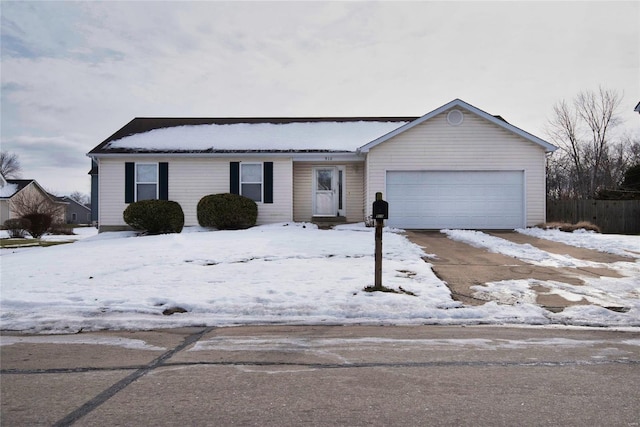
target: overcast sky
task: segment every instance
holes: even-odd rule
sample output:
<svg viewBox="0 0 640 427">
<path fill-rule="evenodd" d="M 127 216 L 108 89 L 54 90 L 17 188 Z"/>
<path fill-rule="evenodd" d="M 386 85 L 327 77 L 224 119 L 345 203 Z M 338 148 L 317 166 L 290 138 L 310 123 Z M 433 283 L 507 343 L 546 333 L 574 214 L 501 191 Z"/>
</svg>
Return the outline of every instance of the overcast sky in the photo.
<svg viewBox="0 0 640 427">
<path fill-rule="evenodd" d="M 42 186 L 60 196 L 77 190 L 88 194 L 90 161 L 86 153 L 136 116 L 218 117 L 359 116 L 407 115 L 420 116 L 458 97 L 490 114 L 500 114 L 511 123 L 545 140 L 545 125 L 556 101 L 573 99 L 580 90 L 597 90 L 598 85 L 624 93 L 621 114 L 629 131 L 640 132 L 640 117 L 632 110 L 640 99 L 640 2 L 263 2 L 56 2 L 2 1 L 1 126 L 2 149 L 18 154 L 23 168 L 22 177 L 36 179 Z"/>
</svg>

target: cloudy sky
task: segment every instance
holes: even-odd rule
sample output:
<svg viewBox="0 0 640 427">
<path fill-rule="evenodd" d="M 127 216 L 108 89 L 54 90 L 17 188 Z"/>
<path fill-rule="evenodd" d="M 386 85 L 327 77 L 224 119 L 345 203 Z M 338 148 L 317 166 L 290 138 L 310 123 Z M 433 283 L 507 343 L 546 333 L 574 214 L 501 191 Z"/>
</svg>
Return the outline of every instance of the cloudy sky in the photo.
<svg viewBox="0 0 640 427">
<path fill-rule="evenodd" d="M 621 112 L 627 128 L 640 134 L 640 118 L 632 110 L 640 98 L 640 2 L 480 2 L 213 2 L 115 2 L 15 2 L 2 0 L 1 101 L 1 149 L 16 153 L 21 161 L 23 178 L 32 178 L 59 196 L 76 191 L 90 193 L 89 160 L 86 153 L 136 116 L 218 117 L 423 115 L 457 97 L 491 114 L 497 114 L 534 135 L 546 138 L 545 127 L 555 101 L 572 99 L 581 90 L 597 90 L 599 85 L 624 94 Z"/>
</svg>

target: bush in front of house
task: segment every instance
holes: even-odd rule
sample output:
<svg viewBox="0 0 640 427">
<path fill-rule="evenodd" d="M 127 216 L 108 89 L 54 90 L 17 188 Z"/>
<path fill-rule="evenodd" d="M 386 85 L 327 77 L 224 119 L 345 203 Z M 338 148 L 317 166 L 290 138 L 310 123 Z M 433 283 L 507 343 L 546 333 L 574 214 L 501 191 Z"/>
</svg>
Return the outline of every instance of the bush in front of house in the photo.
<svg viewBox="0 0 640 427">
<path fill-rule="evenodd" d="M 61 223 L 62 222 L 56 222 L 51 225 L 50 230 L 49 229 L 50 234 L 59 235 L 75 235 L 73 228 L 73 225 Z"/>
<path fill-rule="evenodd" d="M 4 226 L 7 230 L 10 238 L 25 238 L 26 234 L 31 226 L 31 222 L 25 218 L 13 218 L 5 221 Z"/>
<path fill-rule="evenodd" d="M 180 233 L 184 226 L 184 214 L 180 205 L 176 201 L 160 200 L 145 200 L 132 203 L 127 207 L 123 213 L 123 219 L 132 229 L 143 231 L 150 234 Z"/>
<path fill-rule="evenodd" d="M 30 226 L 27 229 L 33 238 L 38 239 L 48 231 L 52 223 L 53 219 L 51 215 L 44 213 L 32 213 L 23 216 L 23 218 L 28 220 L 30 222 Z"/>
<path fill-rule="evenodd" d="M 254 226 L 257 220 L 258 210 L 257 204 L 253 200 L 243 196 L 229 193 L 206 195 L 198 202 L 197 209 L 197 216 L 199 224 L 203 227 L 214 227 L 221 230 L 226 229 L 230 230 L 241 229 L 245 229 Z"/>
</svg>

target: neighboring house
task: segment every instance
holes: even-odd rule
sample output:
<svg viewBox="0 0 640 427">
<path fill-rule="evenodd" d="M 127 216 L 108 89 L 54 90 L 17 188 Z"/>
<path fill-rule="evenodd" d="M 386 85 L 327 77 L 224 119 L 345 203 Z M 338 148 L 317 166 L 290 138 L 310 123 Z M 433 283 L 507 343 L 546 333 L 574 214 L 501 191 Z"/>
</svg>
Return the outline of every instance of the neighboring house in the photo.
<svg viewBox="0 0 640 427">
<path fill-rule="evenodd" d="M 634 109 L 634 111 L 640 113 L 640 102 L 639 102 Z"/>
<path fill-rule="evenodd" d="M 433 229 L 448 228 L 507 229 L 533 225 L 545 221 L 545 154 L 557 149 L 553 145 L 467 103 L 457 99 L 421 117 L 335 118 L 136 118 L 90 151 L 97 190 L 91 199 L 99 201 L 98 222 L 101 231 L 125 229 L 122 213 L 129 203 L 150 198 L 169 199 L 180 203 L 185 214 L 185 225 L 197 225 L 196 206 L 204 195 L 228 192 L 242 194 L 255 200 L 259 206 L 258 224 L 291 221 L 315 221 L 360 222 L 370 215 L 376 192 L 381 192 L 389 205 L 388 225 L 401 228 Z"/>
<path fill-rule="evenodd" d="M 91 224 L 92 220 L 91 215 L 91 209 L 88 207 L 72 199 L 67 196 L 63 196 L 61 199 L 69 204 L 66 206 L 65 219 L 66 224 Z"/>
<path fill-rule="evenodd" d="M 0 224 L 4 224 L 7 219 L 16 218 L 20 217 L 19 213 L 15 211 L 18 209 L 17 204 L 25 203 L 36 204 L 44 203 L 51 204 L 56 212 L 52 221 L 60 223 L 64 222 L 64 214 L 67 202 L 45 191 L 35 180 L 27 179 L 5 179 L 3 176 L 0 180 Z"/>
</svg>

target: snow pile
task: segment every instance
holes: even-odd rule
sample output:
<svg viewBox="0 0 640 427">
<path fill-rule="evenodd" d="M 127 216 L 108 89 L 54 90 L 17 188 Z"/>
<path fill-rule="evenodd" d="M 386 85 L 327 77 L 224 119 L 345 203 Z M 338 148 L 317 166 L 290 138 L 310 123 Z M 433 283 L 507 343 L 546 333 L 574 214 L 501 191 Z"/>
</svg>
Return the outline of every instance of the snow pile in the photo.
<svg viewBox="0 0 640 427">
<path fill-rule="evenodd" d="M 556 229 L 544 230 L 540 228 L 527 228 L 525 229 L 518 229 L 517 232 L 535 237 L 563 243 L 570 245 L 633 258 L 640 258 L 640 236 L 634 236 L 603 234 L 596 233 L 592 231 L 578 230 L 571 233 L 564 232 Z"/>
<path fill-rule="evenodd" d="M 581 287 L 555 287 L 557 292 L 574 293 L 579 291 L 595 300 L 619 302 L 626 299 L 627 314 L 588 305 L 569 309 L 554 315 L 532 303 L 528 280 L 510 284 L 494 284 L 513 296 L 497 304 L 496 298 L 482 306 L 466 307 L 452 299 L 449 288 L 432 273 L 430 264 L 423 261 L 424 252 L 401 233 L 386 229 L 384 233 L 383 285 L 412 292 L 417 296 L 400 293 L 367 293 L 362 289 L 373 284 L 374 256 L 374 230 L 363 225 L 339 227 L 333 230 L 319 230 L 313 224 L 286 223 L 261 226 L 239 231 L 210 231 L 197 227 L 187 227 L 179 234 L 135 237 L 133 232 L 104 233 L 64 245 L 29 248 L 20 251 L 2 250 L 2 281 L 0 326 L 4 329 L 37 332 L 72 332 L 103 329 L 147 329 L 163 327 L 280 323 L 315 324 L 326 323 L 425 324 L 547 324 L 551 323 L 629 326 L 640 326 L 640 292 L 637 279 L 640 264 L 629 263 L 620 270 L 636 276 L 619 279 L 601 278 Z M 514 256 L 545 262 L 541 255 L 524 248 L 510 248 Z M 493 248 L 507 247 L 501 242 L 485 238 L 481 233 L 475 236 Z M 163 315 L 163 311 L 177 307 L 185 309 L 186 313 Z"/>
<path fill-rule="evenodd" d="M 282 124 L 264 123 L 213 124 L 205 125 L 182 126 L 157 129 L 129 136 L 110 142 L 105 149 L 135 149 L 157 151 L 242 150 L 321 150 L 352 151 L 402 126 L 408 122 L 360 121 L 350 122 L 299 122 Z"/>
</svg>

